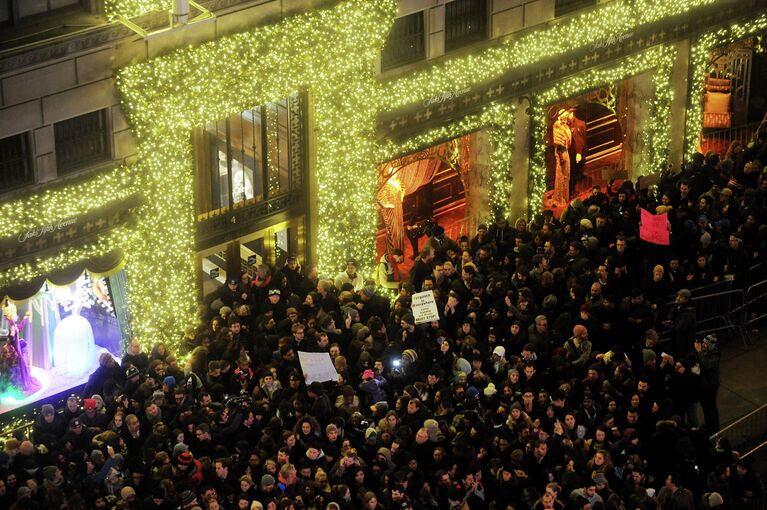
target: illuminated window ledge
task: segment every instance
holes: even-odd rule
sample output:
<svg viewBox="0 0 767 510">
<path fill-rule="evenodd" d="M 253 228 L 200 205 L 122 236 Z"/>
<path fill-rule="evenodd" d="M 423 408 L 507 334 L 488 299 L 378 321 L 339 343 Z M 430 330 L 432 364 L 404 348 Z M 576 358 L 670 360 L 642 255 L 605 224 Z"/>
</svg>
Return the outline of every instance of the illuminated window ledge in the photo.
<svg viewBox="0 0 767 510">
<path fill-rule="evenodd" d="M 168 19 L 168 25 L 162 28 L 149 31 L 130 19 L 144 12 L 131 15 L 116 14 L 120 11 L 108 11 L 108 19 L 119 22 L 145 39 L 163 35 L 176 31 L 184 29 L 184 27 L 202 22 L 211 21 L 215 20 L 215 14 L 205 8 L 192 0 L 188 0 L 187 10 L 184 12 L 177 13 L 172 9 L 167 9 Z M 193 17 L 189 8 L 194 8 L 197 12 Z M 154 9 L 150 10 L 145 12 L 150 12 Z"/>
</svg>

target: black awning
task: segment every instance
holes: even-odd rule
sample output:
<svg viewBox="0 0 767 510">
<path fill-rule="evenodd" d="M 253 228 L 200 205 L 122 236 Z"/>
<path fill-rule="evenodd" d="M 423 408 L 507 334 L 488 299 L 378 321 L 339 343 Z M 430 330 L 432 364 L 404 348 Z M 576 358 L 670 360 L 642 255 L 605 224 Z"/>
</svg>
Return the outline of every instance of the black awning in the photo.
<svg viewBox="0 0 767 510">
<path fill-rule="evenodd" d="M 103 256 L 86 259 L 73 265 L 44 274 L 26 282 L 6 287 L 0 289 L 0 298 L 9 298 L 15 301 L 23 301 L 32 297 L 40 291 L 46 281 L 55 286 L 64 286 L 72 283 L 78 279 L 86 270 L 92 274 L 100 276 L 105 276 L 121 270 L 124 258 L 123 252 L 117 249 Z"/>
</svg>

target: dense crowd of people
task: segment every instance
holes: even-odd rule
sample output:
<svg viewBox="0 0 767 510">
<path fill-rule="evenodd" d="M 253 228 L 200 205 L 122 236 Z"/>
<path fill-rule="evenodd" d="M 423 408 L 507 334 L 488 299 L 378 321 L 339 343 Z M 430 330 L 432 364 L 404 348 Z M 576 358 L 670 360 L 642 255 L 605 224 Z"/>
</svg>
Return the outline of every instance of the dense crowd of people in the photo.
<svg viewBox="0 0 767 510">
<path fill-rule="evenodd" d="M 363 278 L 353 260 L 334 278 L 324 278 L 292 257 L 280 268 L 264 265 L 227 281 L 200 309 L 200 322 L 186 332 L 176 353 L 159 343 L 146 353 L 137 340 L 130 343 L 120 364 L 104 353 L 81 396 L 71 396 L 62 410 L 43 404 L 30 436 L 8 439 L 0 456 L 0 508 L 278 510 L 414 509 L 577 510 L 735 508 L 762 496 L 763 488 L 751 465 L 721 439 L 712 444 L 708 435 L 718 430 L 719 349 L 715 336 L 695 336 L 696 313 L 690 302 L 693 290 L 722 280 L 745 286 L 750 266 L 763 258 L 767 236 L 767 149 L 764 136 L 750 147 L 733 146 L 722 160 L 716 154 L 698 155 L 680 174 L 662 176 L 656 190 L 635 190 L 630 181 L 595 187 L 587 198 L 573 200 L 558 219 L 550 211 L 510 225 L 502 215 L 467 238 L 451 239 L 435 224 L 407 276 L 402 269 L 404 254 L 397 248 L 381 258 L 374 281 Z M 640 209 L 669 214 L 670 246 L 649 245 L 638 238 Z M 337 371 L 337 380 L 307 383 L 297 352 L 328 353 Z M 440 320 L 417 325 L 410 306 L 413 293 L 433 290 Z"/>
</svg>

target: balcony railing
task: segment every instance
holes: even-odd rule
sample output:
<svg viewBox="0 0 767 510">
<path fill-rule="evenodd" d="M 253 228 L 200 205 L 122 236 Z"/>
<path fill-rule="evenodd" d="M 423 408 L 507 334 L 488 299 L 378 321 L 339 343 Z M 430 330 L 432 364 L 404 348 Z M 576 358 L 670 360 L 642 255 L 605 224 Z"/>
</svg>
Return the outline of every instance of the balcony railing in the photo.
<svg viewBox="0 0 767 510">
<path fill-rule="evenodd" d="M 739 142 L 744 146 L 751 142 L 756 132 L 760 126 L 761 122 L 757 121 L 752 123 L 725 129 L 708 131 L 703 134 L 701 142 L 701 151 L 705 154 L 710 150 L 724 156 L 731 143 L 735 141 Z"/>
<path fill-rule="evenodd" d="M 224 207 L 198 215 L 196 228 L 197 232 L 196 239 L 197 246 L 209 246 L 217 243 L 223 238 L 231 238 L 233 234 L 243 230 L 252 230 L 251 225 L 275 214 L 290 211 L 295 211 L 306 206 L 306 198 L 303 190 L 296 190 L 261 201 L 253 199 L 240 202 L 230 207 Z"/>
</svg>

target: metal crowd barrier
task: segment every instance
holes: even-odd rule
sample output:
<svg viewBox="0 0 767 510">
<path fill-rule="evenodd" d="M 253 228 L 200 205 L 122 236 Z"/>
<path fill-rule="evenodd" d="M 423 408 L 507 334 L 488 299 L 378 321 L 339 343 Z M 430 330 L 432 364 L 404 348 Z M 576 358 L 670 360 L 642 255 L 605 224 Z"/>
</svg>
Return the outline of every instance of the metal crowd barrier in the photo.
<svg viewBox="0 0 767 510">
<path fill-rule="evenodd" d="M 745 327 L 744 291 L 740 289 L 722 292 L 690 298 L 695 308 L 697 320 L 696 327 L 696 334 L 704 336 L 708 334 L 726 331 L 741 335 L 745 348 L 750 344 L 750 338 Z"/>
<path fill-rule="evenodd" d="M 34 422 L 32 421 L 24 421 L 15 424 L 10 427 L 0 431 L 0 442 L 4 442 L 12 438 L 31 438 Z"/>
<path fill-rule="evenodd" d="M 749 286 L 754 282 L 761 282 L 767 279 L 767 265 L 763 262 L 754 265 L 749 268 L 748 274 L 746 278 L 746 282 Z"/>
<path fill-rule="evenodd" d="M 689 289 L 693 297 L 697 297 L 732 290 L 735 288 L 734 281 L 732 280 L 723 279 L 715 283 L 695 288 Z M 669 297 L 674 298 L 675 294 Z"/>
<path fill-rule="evenodd" d="M 759 263 L 750 267 L 747 273 L 739 281 L 724 279 L 717 282 L 702 286 L 689 289 L 693 297 L 731 290 L 738 288 L 747 289 L 754 282 L 761 282 L 767 279 L 767 265 L 764 263 Z M 673 293 L 667 296 L 668 301 L 673 301 L 677 293 Z"/>
<path fill-rule="evenodd" d="M 696 311 L 696 335 L 703 336 L 707 334 L 725 331 L 740 335 L 745 348 L 751 344 L 749 332 L 767 317 L 767 264 L 760 263 L 750 267 L 748 274 L 742 282 L 744 288 L 735 288 L 736 282 L 725 280 L 691 290 L 692 296 L 690 300 Z M 668 302 L 659 309 L 658 321 L 665 319 L 669 311 L 675 304 L 673 300 L 674 296 L 670 296 Z M 749 285 L 748 282 L 758 282 Z M 662 339 L 667 340 L 667 334 Z"/>
<path fill-rule="evenodd" d="M 746 453 L 751 453 L 755 450 L 757 446 L 767 441 L 767 404 L 765 404 L 728 425 L 710 437 L 712 443 L 721 438 L 726 438 L 729 442 L 732 449 L 738 452 L 742 455 Z"/>
<path fill-rule="evenodd" d="M 746 289 L 744 307 L 745 323 L 750 329 L 754 327 L 767 316 L 767 279 L 756 284 L 752 285 Z"/>
<path fill-rule="evenodd" d="M 729 441 L 732 448 L 738 454 L 739 458 L 744 459 L 751 457 L 755 459 L 760 456 L 767 443 L 767 403 L 732 423 L 710 437 L 711 444 L 715 444 L 718 439 L 725 438 Z M 743 502 L 735 502 L 732 508 L 740 510 L 765 510 L 767 506 L 767 500 L 764 493 L 759 493 Z"/>
<path fill-rule="evenodd" d="M 696 315 L 696 336 L 704 336 L 708 334 L 725 331 L 735 336 L 740 335 L 746 348 L 750 345 L 750 338 L 745 327 L 747 312 L 744 302 L 744 290 L 740 289 L 729 290 L 691 297 L 689 303 L 694 307 Z M 664 320 L 675 304 L 672 300 L 663 306 L 659 315 L 658 320 Z M 664 334 L 664 339 L 669 335 Z"/>
<path fill-rule="evenodd" d="M 702 286 L 689 289 L 693 297 L 731 290 L 738 288 L 743 288 L 744 290 L 750 286 L 752 282 L 761 282 L 767 279 L 767 265 L 764 263 L 759 263 L 750 267 L 747 273 L 742 280 L 736 282 L 735 280 L 723 279 L 717 282 Z M 673 293 L 667 296 L 668 301 L 673 301 L 677 293 Z"/>
<path fill-rule="evenodd" d="M 734 290 L 734 282 L 731 280 L 720 280 L 718 282 L 702 286 L 689 289 L 691 293 L 691 299 L 700 298 L 719 293 Z M 661 321 L 666 319 L 668 312 L 675 304 L 676 292 L 667 296 L 667 302 L 662 305 L 659 309 L 659 314 L 657 320 Z M 699 315 L 695 316 L 699 319 Z"/>
</svg>

